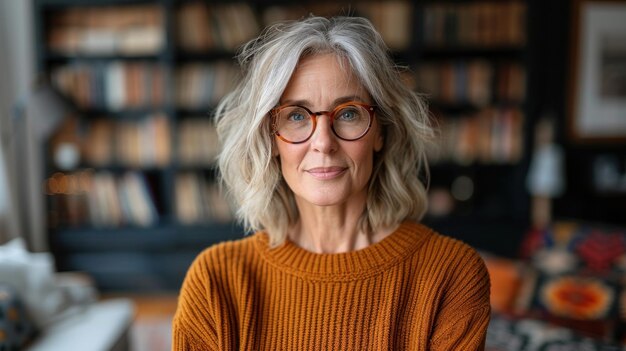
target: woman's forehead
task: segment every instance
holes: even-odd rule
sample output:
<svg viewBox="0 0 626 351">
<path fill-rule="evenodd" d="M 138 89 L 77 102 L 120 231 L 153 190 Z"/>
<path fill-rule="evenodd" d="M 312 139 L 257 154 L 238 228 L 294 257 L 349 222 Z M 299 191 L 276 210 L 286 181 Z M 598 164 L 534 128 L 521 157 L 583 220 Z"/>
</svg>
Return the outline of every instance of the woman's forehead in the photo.
<svg viewBox="0 0 626 351">
<path fill-rule="evenodd" d="M 366 91 L 358 78 L 349 67 L 349 65 L 339 63 L 345 59 L 334 54 L 322 54 L 302 58 L 294 71 L 286 88 L 280 100 L 305 100 L 312 97 L 336 99 L 338 95 L 344 96 L 348 95 L 361 96 L 365 97 L 369 95 Z"/>
</svg>

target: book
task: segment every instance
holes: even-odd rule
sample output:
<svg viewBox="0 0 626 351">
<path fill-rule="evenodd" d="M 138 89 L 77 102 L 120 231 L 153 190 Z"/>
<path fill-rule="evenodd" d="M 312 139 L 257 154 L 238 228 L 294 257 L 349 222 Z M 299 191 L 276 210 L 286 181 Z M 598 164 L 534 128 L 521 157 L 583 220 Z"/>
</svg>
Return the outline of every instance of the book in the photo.
<svg viewBox="0 0 626 351">
<path fill-rule="evenodd" d="M 178 125 L 177 139 L 179 143 L 177 158 L 181 165 L 192 166 L 209 166 L 214 165 L 218 153 L 219 145 L 216 128 L 211 121 L 203 118 L 192 117 L 181 121 Z"/>
<path fill-rule="evenodd" d="M 260 26 L 252 9 L 249 4 L 242 3 L 228 4 L 209 4 L 201 2 L 188 2 L 181 5 L 176 14 L 176 38 L 178 39 L 179 47 L 185 51 L 194 52 L 203 52 L 211 50 L 221 50 L 234 51 L 241 45 L 257 36 L 260 31 Z"/>
<path fill-rule="evenodd" d="M 518 47 L 524 45 L 526 40 L 525 33 L 525 27 L 526 5 L 520 1 L 512 1 L 508 2 L 482 2 L 460 3 L 434 3 L 425 6 L 423 18 L 421 22 L 424 43 L 432 47 Z"/>
<path fill-rule="evenodd" d="M 177 175 L 175 181 L 176 214 L 178 221 L 186 225 L 197 224 L 204 224 L 216 222 L 225 223 L 233 220 L 233 206 L 226 200 L 213 180 L 207 178 L 201 174 L 190 172 L 184 172 Z"/>
<path fill-rule="evenodd" d="M 113 111 L 120 111 L 126 109 L 134 109 L 163 106 L 166 101 L 165 68 L 160 64 L 145 62 L 125 62 L 116 60 L 111 62 L 88 64 L 79 62 L 57 67 L 53 70 L 51 75 L 53 83 L 63 94 L 71 99 L 80 107 L 86 109 L 105 109 Z"/>
<path fill-rule="evenodd" d="M 476 59 L 467 61 L 451 61 L 439 63 L 426 63 L 418 67 L 416 73 L 418 85 L 417 90 L 421 92 L 426 92 L 433 101 L 446 104 L 469 104 L 481 108 L 486 106 L 491 103 L 493 91 L 492 86 L 492 82 L 494 71 L 493 65 L 482 59 Z M 513 89 L 507 86 L 502 89 Z"/>
<path fill-rule="evenodd" d="M 433 164 L 449 161 L 463 165 L 468 165 L 478 162 L 482 164 L 513 164 L 519 162 L 523 152 L 523 114 L 518 108 L 508 107 L 497 108 L 493 107 L 487 107 L 475 113 L 464 114 L 456 116 L 439 117 L 438 121 L 441 132 L 435 145 L 427 150 L 429 159 Z"/>
<path fill-rule="evenodd" d="M 195 110 L 200 109 L 205 109 L 208 111 L 209 107 L 215 106 L 221 99 L 226 94 L 232 90 L 241 78 L 241 72 L 230 62 L 223 61 L 210 64 L 190 63 L 182 66 L 177 69 L 176 76 L 176 103 L 178 107 Z"/>
<path fill-rule="evenodd" d="M 50 15 L 50 23 L 47 38 L 47 44 L 50 51 L 55 53 L 67 55 L 109 55 L 118 54 L 127 56 L 155 54 L 161 50 L 165 44 L 164 21 L 164 15 L 161 7 L 154 4 L 137 4 L 135 5 L 98 6 L 78 6 L 52 11 Z"/>
</svg>

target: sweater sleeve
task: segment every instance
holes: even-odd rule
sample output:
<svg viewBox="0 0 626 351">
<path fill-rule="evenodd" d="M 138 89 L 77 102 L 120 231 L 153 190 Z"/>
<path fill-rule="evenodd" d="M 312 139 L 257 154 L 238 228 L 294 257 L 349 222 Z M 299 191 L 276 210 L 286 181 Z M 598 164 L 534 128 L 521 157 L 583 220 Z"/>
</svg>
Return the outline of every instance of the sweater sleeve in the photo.
<svg viewBox="0 0 626 351">
<path fill-rule="evenodd" d="M 451 266 L 449 283 L 445 292 L 445 296 L 435 321 L 435 325 L 430 342 L 430 350 L 484 350 L 486 333 L 490 318 L 490 305 L 489 296 L 490 284 L 488 272 L 482 259 L 473 249 L 466 247 Z"/>
<path fill-rule="evenodd" d="M 213 310 L 208 298 L 211 290 L 206 255 L 200 255 L 194 262 L 189 269 L 182 286 L 178 300 L 178 306 L 173 320 L 172 337 L 172 351 L 183 351 L 218 350 L 219 348 L 216 327 Z"/>
</svg>

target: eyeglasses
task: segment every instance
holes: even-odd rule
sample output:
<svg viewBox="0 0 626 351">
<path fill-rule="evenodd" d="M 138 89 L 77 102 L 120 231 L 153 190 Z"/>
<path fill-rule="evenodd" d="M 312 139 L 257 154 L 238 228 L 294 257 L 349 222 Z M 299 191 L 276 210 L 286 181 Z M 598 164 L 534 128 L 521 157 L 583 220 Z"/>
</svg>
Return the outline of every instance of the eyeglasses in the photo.
<svg viewBox="0 0 626 351">
<path fill-rule="evenodd" d="M 312 136 L 316 128 L 317 122 L 317 116 L 324 115 L 328 115 L 331 123 L 331 129 L 336 136 L 341 139 L 347 141 L 354 141 L 359 139 L 366 135 L 371 126 L 376 106 L 369 105 L 358 102 L 347 102 L 337 106 L 331 111 L 326 111 L 312 112 L 308 108 L 297 105 L 285 105 L 274 108 L 269 112 L 272 119 L 272 132 L 279 138 L 285 142 L 293 144 L 297 144 L 305 142 Z"/>
</svg>

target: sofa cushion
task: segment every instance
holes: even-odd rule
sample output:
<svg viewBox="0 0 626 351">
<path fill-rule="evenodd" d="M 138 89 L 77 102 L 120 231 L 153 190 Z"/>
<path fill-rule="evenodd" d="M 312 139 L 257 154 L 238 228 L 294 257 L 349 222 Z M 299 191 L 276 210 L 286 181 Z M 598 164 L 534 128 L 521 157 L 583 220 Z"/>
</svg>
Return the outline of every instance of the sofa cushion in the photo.
<svg viewBox="0 0 626 351">
<path fill-rule="evenodd" d="M 487 254 L 483 252 L 481 255 L 487 267 L 490 278 L 490 299 L 492 310 L 496 312 L 505 313 L 511 312 L 513 308 L 522 279 L 522 273 L 521 262 Z"/>
<path fill-rule="evenodd" d="M 529 269 L 526 274 L 516 304 L 516 311 L 521 315 L 542 319 L 575 330 L 592 337 L 610 340 L 615 340 L 622 323 L 620 316 L 620 296 L 623 289 L 620 282 L 589 275 L 564 274 L 560 275 L 549 275 Z"/>
<path fill-rule="evenodd" d="M 97 350 L 108 350 L 127 349 L 128 341 L 122 339 L 128 337 L 128 332 L 134 318 L 134 305 L 131 300 L 123 298 L 102 301 L 89 305 L 77 307 L 72 313 L 66 313 L 62 319 L 57 320 L 40 333 L 42 334 L 25 351 L 37 351 L 60 350 L 68 351 Z M 119 348 L 120 344 L 124 347 Z"/>
<path fill-rule="evenodd" d="M 530 231 L 524 239 L 522 253 L 529 263 L 516 304 L 518 313 L 543 319 L 559 325 L 568 327 L 590 336 L 614 340 L 626 340 L 626 292 L 624 288 L 626 267 L 626 229 L 605 225 L 571 221 L 558 221 L 543 229 Z"/>
<path fill-rule="evenodd" d="M 572 221 L 558 221 L 542 229 L 536 229 L 529 231 L 523 241 L 522 252 L 523 257 L 529 259 L 534 267 L 548 274 L 575 273 L 580 273 L 599 276 L 622 276 L 626 271 L 626 229 L 606 225 L 594 224 Z"/>
<path fill-rule="evenodd" d="M 21 349 L 32 340 L 36 332 L 35 326 L 27 314 L 21 300 L 13 288 L 6 284 L 0 283 L 0 350 L 17 350 Z"/>
<path fill-rule="evenodd" d="M 616 343 L 602 341 L 582 336 L 575 331 L 570 329 L 553 325 L 546 322 L 535 319 L 524 318 L 501 315 L 496 313 L 492 315 L 491 321 L 487 331 L 486 345 L 485 351 L 541 351 L 551 350 L 558 351 L 570 350 L 601 351 L 619 351 L 624 349 Z"/>
</svg>

